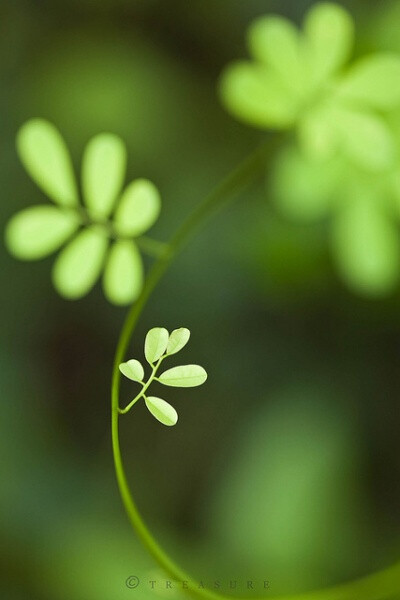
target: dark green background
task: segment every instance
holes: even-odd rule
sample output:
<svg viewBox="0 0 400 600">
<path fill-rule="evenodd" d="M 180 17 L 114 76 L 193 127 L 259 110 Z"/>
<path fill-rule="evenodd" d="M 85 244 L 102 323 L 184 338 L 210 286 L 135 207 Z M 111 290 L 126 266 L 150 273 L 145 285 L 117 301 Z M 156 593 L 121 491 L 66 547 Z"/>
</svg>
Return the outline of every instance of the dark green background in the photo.
<svg viewBox="0 0 400 600">
<path fill-rule="evenodd" d="M 177 260 L 147 307 L 134 340 L 132 355 L 141 359 L 144 335 L 151 326 L 190 327 L 193 339 L 180 357 L 204 365 L 210 374 L 206 386 L 192 390 L 170 390 L 163 396 L 177 407 L 180 417 L 177 428 L 165 429 L 140 405 L 122 420 L 122 445 L 129 477 L 138 505 L 157 536 L 194 576 L 212 584 L 216 577 L 227 590 L 229 579 L 237 579 L 240 592 L 250 578 L 260 593 L 263 579 L 271 580 L 271 593 L 295 592 L 350 579 L 391 563 L 400 554 L 399 477 L 400 292 L 384 300 L 365 300 L 354 295 L 341 284 L 330 259 L 325 228 L 300 226 L 280 219 L 271 206 L 261 181 L 209 224 Z M 217 79 L 226 62 L 245 55 L 244 31 L 254 17 L 273 10 L 298 20 L 312 1 L 106 0 L 3 0 L 0 9 L 0 183 L 2 228 L 14 211 L 46 200 L 20 166 L 14 147 L 15 131 L 28 118 L 38 116 L 54 121 L 67 139 L 77 172 L 85 143 L 96 133 L 109 130 L 123 136 L 129 148 L 128 178 L 149 177 L 160 188 L 163 200 L 162 216 L 150 234 L 164 241 L 203 196 L 266 136 L 234 122 L 217 101 Z M 156 579 L 160 594 L 174 599 L 178 594 L 162 591 L 164 578 L 130 530 L 116 488 L 111 457 L 109 391 L 113 352 L 126 311 L 107 305 L 99 287 L 82 301 L 68 302 L 57 296 L 50 283 L 51 258 L 38 263 L 20 263 L 1 252 L 2 402 L 0 440 L 3 465 L 0 498 L 3 572 L 0 581 L 1 596 L 9 600 L 115 600 L 152 595 L 146 581 Z M 400 50 L 399 3 L 345 2 L 357 20 L 356 54 L 381 49 Z M 132 574 L 142 579 L 139 589 L 129 591 L 123 582 Z M 123 386 L 124 400 L 132 398 L 133 387 Z"/>
</svg>

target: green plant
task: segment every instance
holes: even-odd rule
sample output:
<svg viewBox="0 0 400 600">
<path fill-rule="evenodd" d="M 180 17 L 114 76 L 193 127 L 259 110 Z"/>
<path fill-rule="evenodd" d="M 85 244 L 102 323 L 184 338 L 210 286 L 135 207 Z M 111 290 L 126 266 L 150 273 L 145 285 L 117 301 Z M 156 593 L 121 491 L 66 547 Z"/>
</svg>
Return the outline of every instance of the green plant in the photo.
<svg viewBox="0 0 400 600">
<path fill-rule="evenodd" d="M 288 20 L 278 16 L 260 17 L 248 30 L 248 45 L 255 60 L 235 62 L 225 70 L 221 80 L 221 95 L 224 103 L 234 116 L 257 127 L 265 129 L 285 129 L 296 128 L 300 144 L 305 151 L 317 159 L 328 158 L 341 151 L 349 160 L 363 167 L 378 170 L 394 164 L 396 157 L 395 143 L 389 127 L 379 114 L 398 106 L 400 99 L 400 58 L 395 54 L 376 54 L 362 59 L 345 71 L 343 69 L 351 54 L 354 34 L 354 25 L 350 14 L 338 5 L 330 3 L 321 3 L 314 6 L 305 17 L 303 34 Z"/>
<path fill-rule="evenodd" d="M 20 130 L 17 140 L 17 147 L 21 160 L 31 177 L 56 205 L 39 205 L 22 210 L 11 219 L 6 229 L 6 244 L 10 252 L 19 259 L 34 260 L 47 256 L 68 242 L 55 262 L 52 275 L 54 286 L 61 295 L 68 299 L 77 299 L 88 293 L 104 269 L 103 282 L 104 293 L 111 302 L 121 305 L 129 304 L 137 298 L 143 286 L 143 268 L 139 250 L 140 246 L 159 250 L 163 245 L 143 237 L 143 233 L 151 227 L 158 217 L 161 206 L 160 196 L 155 186 L 149 180 L 137 179 L 130 183 L 121 194 L 126 164 L 126 150 L 123 141 L 113 134 L 98 134 L 88 143 L 83 157 L 82 172 L 82 189 L 86 206 L 80 204 L 78 191 L 68 150 L 60 134 L 52 124 L 42 119 L 34 119 L 27 122 Z"/>
<path fill-rule="evenodd" d="M 192 365 L 177 366 L 169 369 L 157 377 L 158 370 L 164 360 L 182 350 L 189 340 L 190 332 L 187 328 L 175 329 L 170 335 L 165 328 L 153 328 L 148 333 L 145 340 L 145 358 L 152 369 L 151 374 L 145 383 L 144 379 L 145 375 L 143 365 L 136 359 L 131 359 L 119 365 L 120 372 L 129 379 L 142 385 L 142 389 L 124 409 L 119 409 L 120 415 L 129 412 L 136 402 L 143 398 L 148 409 L 153 416 L 164 425 L 171 426 L 177 424 L 178 416 L 176 410 L 168 403 L 160 398 L 146 395 L 148 389 L 153 380 L 166 386 L 179 387 L 195 387 L 203 384 L 207 378 L 207 373 L 201 366 L 190 364 Z"/>
<path fill-rule="evenodd" d="M 349 287 L 366 296 L 375 297 L 385 296 L 397 287 L 400 275 L 400 240 L 398 232 L 400 194 L 399 181 L 400 168 L 374 173 L 357 167 L 340 156 L 316 164 L 313 160 L 294 145 L 289 145 L 277 155 L 273 177 L 268 181 L 268 188 L 281 215 L 294 221 L 318 224 L 329 218 L 330 224 L 329 242 L 336 266 L 340 274 Z"/>
<path fill-rule="evenodd" d="M 281 214 L 290 219 L 317 223 L 328 217 L 332 218 L 331 249 L 340 274 L 349 287 L 361 294 L 374 297 L 387 295 L 397 286 L 399 279 L 400 242 L 397 229 L 399 216 L 400 133 L 390 120 L 391 111 L 400 106 L 400 57 L 393 53 L 378 53 L 359 59 L 355 64 L 345 68 L 353 47 L 354 25 L 351 16 L 343 7 L 330 3 L 322 3 L 314 6 L 306 16 L 302 33 L 285 18 L 274 16 L 261 17 L 249 28 L 247 41 L 254 60 L 235 62 L 225 70 L 221 79 L 221 97 L 228 110 L 239 119 L 261 129 L 295 130 L 297 139 L 277 154 L 275 172 L 269 189 Z"/>
<path fill-rule="evenodd" d="M 358 64 L 346 74 L 340 72 L 351 50 L 353 25 L 347 11 L 333 4 L 323 3 L 312 10 L 305 22 L 305 34 L 301 35 L 289 22 L 279 17 L 260 19 L 250 31 L 250 43 L 257 62 L 233 65 L 222 78 L 222 97 L 229 110 L 241 119 L 263 129 L 298 129 L 300 144 L 287 159 L 286 146 L 278 157 L 281 162 L 277 185 L 282 207 L 297 218 L 323 217 L 339 199 L 345 218 L 337 237 L 345 261 L 350 260 L 347 276 L 349 282 L 364 291 L 387 291 L 393 282 L 393 272 L 388 270 L 386 257 L 395 255 L 392 233 L 380 219 L 375 219 L 377 202 L 396 193 L 389 183 L 398 172 L 397 142 L 383 115 L 400 103 L 400 59 L 395 56 L 371 57 Z M 207 219 L 248 185 L 264 175 L 266 160 L 279 146 L 269 140 L 247 158 L 202 201 L 165 244 L 146 241 L 142 236 L 158 216 L 160 201 L 154 186 L 145 180 L 134 181 L 122 195 L 119 206 L 109 219 L 122 183 L 125 155 L 121 141 L 117 137 L 104 134 L 93 139 L 86 150 L 83 168 L 83 187 L 86 209 L 80 207 L 71 165 L 64 143 L 52 125 L 36 119 L 22 128 L 18 140 L 20 155 L 28 171 L 41 188 L 57 203 L 57 207 L 37 207 L 18 214 L 11 220 L 6 233 L 7 246 L 18 258 L 33 259 L 47 255 L 69 239 L 80 227 L 84 228 L 63 252 L 57 261 L 53 278 L 57 288 L 65 297 L 76 298 L 89 291 L 102 270 L 110 238 L 114 241 L 105 267 L 104 286 L 106 295 L 113 303 L 124 304 L 137 300 L 129 309 L 119 337 L 113 365 L 111 409 L 112 443 L 117 482 L 128 517 L 138 536 L 161 567 L 174 579 L 188 581 L 188 592 L 209 600 L 221 600 L 229 597 L 214 590 L 202 588 L 164 551 L 147 527 L 135 503 L 126 478 L 119 439 L 119 419 L 142 398 L 153 416 L 166 425 L 174 425 L 178 419 L 175 410 L 164 400 L 145 394 L 152 382 L 181 387 L 200 385 L 207 379 L 206 371 L 197 365 L 174 367 L 157 376 L 161 361 L 182 349 L 189 339 L 189 330 L 182 328 L 169 333 L 163 328 L 152 328 L 146 336 L 145 355 L 152 371 L 145 383 L 143 365 L 136 359 L 124 360 L 136 326 L 151 295 L 178 253 Z M 390 568 L 357 581 L 285 600 L 384 600 L 400 595 L 400 564 Z M 157 256 L 143 284 L 140 259 L 132 238 L 155 249 Z M 143 387 L 125 408 L 120 407 L 120 372 Z M 353 255 L 344 250 L 357 228 L 362 231 L 366 227 L 371 236 L 357 236 Z M 294 194 L 284 188 L 290 171 L 296 184 Z M 89 266 L 79 273 L 83 257 L 89 260 Z M 365 259 L 366 263 L 358 283 L 360 265 Z M 353 193 L 356 199 L 356 211 L 350 197 Z M 373 251 L 366 247 L 374 237 Z"/>
</svg>

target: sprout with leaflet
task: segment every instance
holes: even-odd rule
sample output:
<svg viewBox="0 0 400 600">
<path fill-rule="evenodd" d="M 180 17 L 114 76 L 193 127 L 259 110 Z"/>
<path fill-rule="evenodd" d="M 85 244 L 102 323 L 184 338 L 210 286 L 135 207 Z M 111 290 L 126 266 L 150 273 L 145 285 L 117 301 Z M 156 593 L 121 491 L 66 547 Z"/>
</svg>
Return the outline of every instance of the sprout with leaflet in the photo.
<svg viewBox="0 0 400 600">
<path fill-rule="evenodd" d="M 170 335 L 165 328 L 156 327 L 151 329 L 146 336 L 144 350 L 146 359 L 153 371 L 145 383 L 145 377 L 143 365 L 137 359 L 131 359 L 119 365 L 120 372 L 129 379 L 142 385 L 142 389 L 124 409 L 119 408 L 119 414 L 126 414 L 142 397 L 148 409 L 153 416 L 164 425 L 171 426 L 177 424 L 178 416 L 176 411 L 169 403 L 162 399 L 154 396 L 147 396 L 147 391 L 151 383 L 155 381 L 167 386 L 178 387 L 196 387 L 201 385 L 207 380 L 207 373 L 203 367 L 193 364 L 177 366 L 164 371 L 161 375 L 157 376 L 158 370 L 164 359 L 182 350 L 188 342 L 190 337 L 190 331 L 185 328 L 175 329 Z"/>
</svg>

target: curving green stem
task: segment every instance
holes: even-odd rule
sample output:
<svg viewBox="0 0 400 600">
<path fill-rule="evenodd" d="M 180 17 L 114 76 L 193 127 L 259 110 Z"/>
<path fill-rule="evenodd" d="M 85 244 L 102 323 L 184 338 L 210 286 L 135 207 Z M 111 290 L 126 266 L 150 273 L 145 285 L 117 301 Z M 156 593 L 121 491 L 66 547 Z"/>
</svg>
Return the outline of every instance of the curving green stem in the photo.
<svg viewBox="0 0 400 600">
<path fill-rule="evenodd" d="M 138 238 L 134 239 L 136 243 L 142 251 L 150 256 L 157 258 L 164 252 L 168 249 L 168 244 L 151 238 L 147 236 L 143 235 Z"/>
<path fill-rule="evenodd" d="M 139 538 L 162 569 L 174 580 L 188 582 L 188 593 L 206 600 L 231 600 L 234 596 L 227 595 L 202 587 L 177 564 L 158 543 L 145 524 L 132 496 L 127 480 L 123 464 L 119 439 L 119 418 L 121 412 L 126 412 L 141 396 L 144 390 L 124 409 L 119 408 L 120 373 L 119 365 L 123 360 L 136 325 L 151 294 L 177 254 L 201 224 L 247 185 L 251 183 L 265 171 L 267 152 L 272 152 L 273 146 L 270 141 L 258 149 L 245 160 L 205 198 L 177 230 L 168 244 L 163 247 L 161 252 L 153 264 L 140 297 L 129 311 L 122 328 L 115 353 L 112 380 L 111 406 L 112 432 L 112 444 L 116 477 L 121 497 L 128 517 Z M 400 564 L 356 581 L 332 588 L 299 595 L 280 597 L 280 600 L 387 600 L 400 598 Z M 262 600 L 252 595 L 252 600 Z"/>
</svg>

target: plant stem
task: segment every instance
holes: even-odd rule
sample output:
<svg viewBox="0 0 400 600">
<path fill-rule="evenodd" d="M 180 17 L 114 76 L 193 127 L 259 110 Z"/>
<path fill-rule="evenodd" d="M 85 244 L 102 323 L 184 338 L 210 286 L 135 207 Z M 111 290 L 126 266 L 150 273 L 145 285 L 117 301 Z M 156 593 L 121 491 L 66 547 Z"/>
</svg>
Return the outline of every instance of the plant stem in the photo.
<svg viewBox="0 0 400 600">
<path fill-rule="evenodd" d="M 126 414 L 141 397 L 145 398 L 145 393 L 152 382 L 155 378 L 157 371 L 163 360 L 167 356 L 163 355 L 156 364 L 157 365 L 152 365 L 152 372 L 147 382 L 143 385 L 142 389 L 132 401 L 123 409 L 118 409 L 119 414 Z"/>
<path fill-rule="evenodd" d="M 179 566 L 156 541 L 144 522 L 133 498 L 127 480 L 123 464 L 119 439 L 119 399 L 120 381 L 119 364 L 122 362 L 138 320 L 142 313 L 150 296 L 167 269 L 177 254 L 200 226 L 235 195 L 262 174 L 266 166 L 267 153 L 272 151 L 276 146 L 270 142 L 259 148 L 245 160 L 205 198 L 181 225 L 153 264 L 141 294 L 135 304 L 130 308 L 122 328 L 115 353 L 111 391 L 111 414 L 112 444 L 116 477 L 122 501 L 129 519 L 140 540 L 161 568 L 174 580 L 188 582 L 187 593 L 206 600 L 230 600 L 234 597 L 202 587 Z M 283 596 L 278 600 L 388 600 L 400 597 L 400 564 L 356 581 L 332 588 L 299 595 Z M 252 600 L 261 600 L 252 595 Z"/>
<path fill-rule="evenodd" d="M 141 250 L 143 252 L 150 256 L 157 258 L 166 251 L 168 250 L 168 244 L 154 239 L 143 235 L 135 239 L 135 242 Z"/>
</svg>

